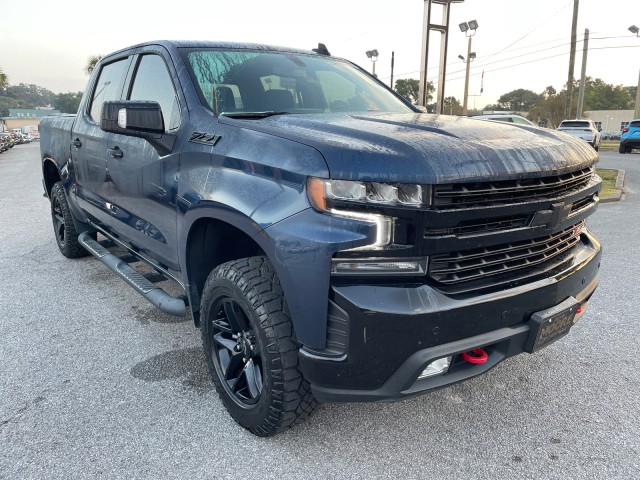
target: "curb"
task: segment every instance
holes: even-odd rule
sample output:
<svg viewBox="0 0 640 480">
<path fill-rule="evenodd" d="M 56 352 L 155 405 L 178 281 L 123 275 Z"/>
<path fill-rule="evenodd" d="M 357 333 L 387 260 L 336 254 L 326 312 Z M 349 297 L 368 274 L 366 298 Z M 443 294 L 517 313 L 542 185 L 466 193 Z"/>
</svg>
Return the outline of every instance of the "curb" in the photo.
<svg viewBox="0 0 640 480">
<path fill-rule="evenodd" d="M 599 203 L 608 203 L 618 201 L 620 201 L 623 193 L 624 182 L 626 173 L 625 170 L 618 170 L 618 173 L 615 184 L 615 188 L 619 191 L 608 197 L 604 198 L 600 198 Z"/>
</svg>

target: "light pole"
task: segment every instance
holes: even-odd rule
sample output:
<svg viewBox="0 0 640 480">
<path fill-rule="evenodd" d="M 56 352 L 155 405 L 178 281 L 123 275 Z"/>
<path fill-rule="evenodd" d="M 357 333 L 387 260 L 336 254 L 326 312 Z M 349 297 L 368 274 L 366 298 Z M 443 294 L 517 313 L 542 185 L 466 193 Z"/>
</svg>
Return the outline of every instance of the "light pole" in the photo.
<svg viewBox="0 0 640 480">
<path fill-rule="evenodd" d="M 636 95 L 634 115 L 634 119 L 640 118 L 640 75 L 639 73 L 638 85 Z M 640 36 L 640 29 L 636 25 L 632 25 L 627 29 L 632 33 L 634 33 L 637 37 Z"/>
<path fill-rule="evenodd" d="M 469 64 L 475 60 L 476 56 L 476 52 L 469 52 L 466 60 L 463 55 L 458 55 L 458 57 L 461 61 L 467 65 L 466 70 L 465 90 L 463 102 L 463 115 L 467 115 L 468 97 L 473 95 L 468 94 L 469 70 Z M 475 104 L 474 107 L 475 109 Z"/>
<path fill-rule="evenodd" d="M 465 0 L 423 0 L 424 4 L 422 50 L 418 104 L 426 107 L 428 95 L 428 84 L 427 75 L 430 41 L 430 34 L 432 30 L 441 33 L 439 65 L 436 100 L 436 113 L 440 114 L 444 113 L 445 84 L 446 72 L 446 64 L 448 41 L 450 9 L 452 3 L 461 3 Z M 442 21 L 439 23 L 432 21 L 432 7 L 434 4 L 442 7 Z"/>
<path fill-rule="evenodd" d="M 471 61 L 476 57 L 475 53 L 471 53 L 472 38 L 475 34 L 478 27 L 478 23 L 475 19 L 470 21 L 459 24 L 460 29 L 468 38 L 468 47 L 466 61 L 465 87 L 464 91 L 463 108 L 463 115 L 467 115 L 468 111 L 467 109 L 468 105 L 468 91 L 469 83 L 470 65 Z"/>
<path fill-rule="evenodd" d="M 376 76 L 375 69 L 375 62 L 377 61 L 379 54 L 377 50 L 378 49 L 374 49 L 366 52 L 367 57 L 372 61 L 372 72 L 373 76 Z"/>
</svg>

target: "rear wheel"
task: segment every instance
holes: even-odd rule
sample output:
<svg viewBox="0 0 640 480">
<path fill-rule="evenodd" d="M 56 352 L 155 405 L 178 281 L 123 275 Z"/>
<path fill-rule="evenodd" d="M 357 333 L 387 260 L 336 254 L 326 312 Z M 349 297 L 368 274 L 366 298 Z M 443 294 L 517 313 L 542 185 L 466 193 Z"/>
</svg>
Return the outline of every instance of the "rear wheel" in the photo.
<svg viewBox="0 0 640 480">
<path fill-rule="evenodd" d="M 621 154 L 625 154 L 626 152 L 626 147 L 624 145 L 620 145 L 619 148 L 619 153 Z"/>
<path fill-rule="evenodd" d="M 206 360 L 219 396 L 228 411 L 237 423 L 258 436 L 271 436 L 306 419 L 318 405 L 311 392 L 309 384 L 303 377 L 298 367 L 298 345 L 294 336 L 290 318 L 281 287 L 273 267 L 265 257 L 251 257 L 222 264 L 212 271 L 205 284 L 201 304 L 201 323 L 203 346 Z"/>
<path fill-rule="evenodd" d="M 70 258 L 77 258 L 85 256 L 89 254 L 78 241 L 78 236 L 69 206 L 67 201 L 62 182 L 56 182 L 52 188 L 51 193 L 51 213 L 54 233 L 58 247 L 64 256 Z"/>
</svg>

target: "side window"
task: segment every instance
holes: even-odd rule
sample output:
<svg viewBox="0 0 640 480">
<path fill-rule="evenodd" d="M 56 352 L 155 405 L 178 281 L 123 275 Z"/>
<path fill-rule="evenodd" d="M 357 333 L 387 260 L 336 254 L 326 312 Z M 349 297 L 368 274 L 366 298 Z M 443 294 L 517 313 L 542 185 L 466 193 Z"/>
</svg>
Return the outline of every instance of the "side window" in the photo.
<svg viewBox="0 0 640 480">
<path fill-rule="evenodd" d="M 158 55 L 149 54 L 142 56 L 137 69 L 129 97 L 129 100 L 141 100 L 154 101 L 158 102 L 162 110 L 165 126 L 165 131 L 169 132 L 176 129 L 180 126 L 180 111 L 174 86 L 166 66 L 163 59 Z"/>
<path fill-rule="evenodd" d="M 89 111 L 89 115 L 94 122 L 100 123 L 102 107 L 105 101 L 110 101 L 119 100 L 123 80 L 126 74 L 126 70 L 128 65 L 128 57 L 106 65 L 102 67 L 94 90 Z"/>
</svg>

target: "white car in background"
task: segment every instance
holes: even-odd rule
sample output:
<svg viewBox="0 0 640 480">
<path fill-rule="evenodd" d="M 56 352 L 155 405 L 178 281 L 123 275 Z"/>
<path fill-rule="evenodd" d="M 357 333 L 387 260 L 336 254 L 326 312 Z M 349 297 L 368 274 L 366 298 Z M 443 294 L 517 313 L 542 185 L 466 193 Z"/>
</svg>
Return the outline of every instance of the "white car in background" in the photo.
<svg viewBox="0 0 640 480">
<path fill-rule="evenodd" d="M 559 130 L 587 141 L 597 152 L 599 150 L 601 139 L 601 133 L 595 125 L 593 121 L 589 119 L 575 119 L 573 120 L 563 120 L 556 130 Z"/>
</svg>

